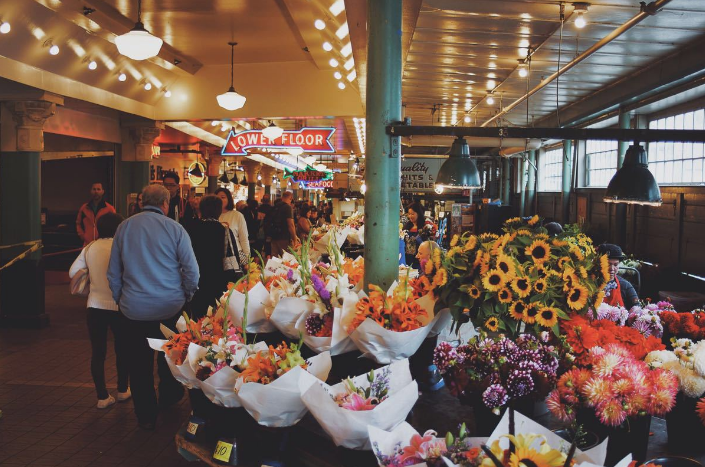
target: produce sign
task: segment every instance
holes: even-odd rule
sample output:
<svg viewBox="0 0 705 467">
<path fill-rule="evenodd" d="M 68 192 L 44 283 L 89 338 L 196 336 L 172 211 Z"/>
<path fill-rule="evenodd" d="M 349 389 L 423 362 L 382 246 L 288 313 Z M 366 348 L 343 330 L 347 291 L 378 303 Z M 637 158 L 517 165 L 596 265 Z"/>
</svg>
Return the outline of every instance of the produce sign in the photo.
<svg viewBox="0 0 705 467">
<path fill-rule="evenodd" d="M 274 139 L 270 139 L 264 135 L 262 130 L 249 130 L 236 134 L 231 131 L 221 152 L 221 155 L 246 155 L 248 149 L 257 148 L 290 149 L 299 148 L 306 152 L 325 153 L 332 153 L 336 151 L 330 140 L 336 129 L 334 128 L 305 128 L 298 130 L 285 130 L 279 138 Z"/>
<path fill-rule="evenodd" d="M 323 171 L 317 170 L 310 166 L 308 166 L 304 169 L 293 170 L 286 168 L 284 170 L 284 178 L 291 178 L 293 182 L 298 183 L 304 188 L 319 188 L 328 187 L 325 185 L 319 185 L 323 182 L 328 181 L 332 181 L 333 175 L 332 171 Z"/>
</svg>

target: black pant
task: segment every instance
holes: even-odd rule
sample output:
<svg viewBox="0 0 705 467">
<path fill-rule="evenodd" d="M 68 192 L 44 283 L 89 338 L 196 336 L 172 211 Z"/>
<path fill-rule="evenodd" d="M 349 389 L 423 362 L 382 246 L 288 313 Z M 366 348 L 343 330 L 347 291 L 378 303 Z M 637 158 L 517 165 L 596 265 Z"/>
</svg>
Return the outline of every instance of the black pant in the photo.
<svg viewBox="0 0 705 467">
<path fill-rule="evenodd" d="M 128 363 L 132 396 L 136 415 L 140 423 L 154 423 L 157 417 L 158 409 L 157 397 L 154 385 L 154 361 L 155 351 L 149 346 L 147 338 L 156 338 L 163 339 L 164 335 L 160 329 L 160 323 L 172 330 L 176 330 L 175 324 L 182 312 L 180 312 L 170 318 L 154 321 L 139 321 L 126 318 L 126 341 L 128 348 Z M 167 404 L 179 399 L 183 394 L 184 390 L 180 383 L 174 379 L 164 357 L 164 352 L 158 352 L 157 359 L 157 367 L 159 378 L 159 397 L 161 403 Z"/>
<path fill-rule="evenodd" d="M 92 348 L 91 365 L 91 372 L 98 399 L 107 399 L 109 395 L 106 387 L 104 367 L 107 350 L 108 327 L 113 332 L 114 346 L 116 358 L 118 392 L 126 392 L 128 387 L 128 372 L 125 343 L 125 319 L 121 312 L 88 307 L 87 312 L 87 324 Z"/>
</svg>

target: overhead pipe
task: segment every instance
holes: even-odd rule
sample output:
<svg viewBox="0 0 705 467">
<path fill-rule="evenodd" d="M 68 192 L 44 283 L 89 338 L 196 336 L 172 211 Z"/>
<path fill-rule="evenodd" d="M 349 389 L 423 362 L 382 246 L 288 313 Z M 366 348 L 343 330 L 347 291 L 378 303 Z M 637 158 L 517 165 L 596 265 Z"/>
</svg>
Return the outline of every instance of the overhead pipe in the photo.
<svg viewBox="0 0 705 467">
<path fill-rule="evenodd" d="M 641 11 L 636 15 L 620 26 L 558 70 L 543 80 L 535 87 L 524 95 L 500 111 L 481 125 L 481 127 L 485 127 L 499 118 L 508 113 L 562 75 L 620 36 L 634 27 L 648 17 L 656 14 L 666 5 L 672 0 L 657 0 L 646 5 L 642 4 Z"/>
</svg>

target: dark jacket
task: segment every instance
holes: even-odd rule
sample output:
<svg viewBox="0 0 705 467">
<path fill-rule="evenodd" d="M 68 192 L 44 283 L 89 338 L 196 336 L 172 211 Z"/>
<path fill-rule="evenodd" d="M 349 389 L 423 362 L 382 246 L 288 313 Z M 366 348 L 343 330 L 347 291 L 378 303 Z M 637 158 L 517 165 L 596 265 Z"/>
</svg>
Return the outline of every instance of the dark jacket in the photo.
<svg viewBox="0 0 705 467">
<path fill-rule="evenodd" d="M 639 299 L 636 291 L 631 283 L 625 279 L 619 276 L 616 276 L 617 280 L 619 281 L 622 299 L 625 308 L 629 309 L 635 305 L 638 305 Z"/>
</svg>

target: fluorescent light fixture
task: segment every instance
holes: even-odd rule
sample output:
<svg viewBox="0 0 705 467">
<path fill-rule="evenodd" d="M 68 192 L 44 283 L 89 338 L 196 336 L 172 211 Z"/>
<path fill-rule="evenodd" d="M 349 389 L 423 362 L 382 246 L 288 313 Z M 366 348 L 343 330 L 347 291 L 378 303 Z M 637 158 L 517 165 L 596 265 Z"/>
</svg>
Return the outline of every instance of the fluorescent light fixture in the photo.
<svg viewBox="0 0 705 467">
<path fill-rule="evenodd" d="M 345 10 L 344 0 L 337 0 L 330 6 L 329 10 L 334 16 L 338 16 L 339 14 Z"/>
<path fill-rule="evenodd" d="M 347 77 L 346 77 L 349 82 L 352 82 L 356 77 L 356 72 L 354 69 L 352 72 L 347 75 Z"/>
<path fill-rule="evenodd" d="M 342 40 L 343 39 L 348 35 L 349 31 L 347 22 L 345 22 L 335 33 L 338 38 Z"/>
<path fill-rule="evenodd" d="M 341 53 L 344 57 L 348 57 L 352 52 L 352 50 L 351 43 L 349 42 L 341 48 Z"/>
<path fill-rule="evenodd" d="M 354 68 L 354 60 L 351 56 L 351 58 L 345 62 L 344 67 L 348 71 Z"/>
</svg>

